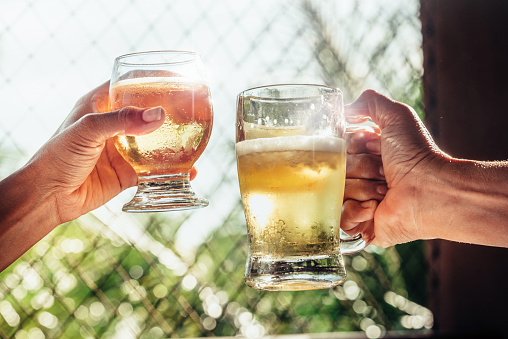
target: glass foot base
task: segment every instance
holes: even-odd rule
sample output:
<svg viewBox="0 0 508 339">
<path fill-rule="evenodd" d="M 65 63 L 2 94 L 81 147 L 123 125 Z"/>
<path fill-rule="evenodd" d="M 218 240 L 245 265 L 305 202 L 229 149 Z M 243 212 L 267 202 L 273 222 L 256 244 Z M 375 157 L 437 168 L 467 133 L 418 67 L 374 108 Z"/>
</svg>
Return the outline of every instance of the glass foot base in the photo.
<svg viewBox="0 0 508 339">
<path fill-rule="evenodd" d="M 256 257 L 249 258 L 245 276 L 245 282 L 249 287 L 260 290 L 275 291 L 296 291 L 322 289 L 335 287 L 345 281 L 346 273 L 341 255 L 327 256 L 303 257 L 287 259 L 275 259 Z"/>
<path fill-rule="evenodd" d="M 123 206 L 122 210 L 125 212 L 158 212 L 193 209 L 200 208 L 208 206 L 209 202 L 205 199 L 196 197 L 191 188 L 188 175 L 182 174 L 174 174 L 176 175 L 152 176 L 139 177 L 138 189 L 132 200 Z"/>
</svg>

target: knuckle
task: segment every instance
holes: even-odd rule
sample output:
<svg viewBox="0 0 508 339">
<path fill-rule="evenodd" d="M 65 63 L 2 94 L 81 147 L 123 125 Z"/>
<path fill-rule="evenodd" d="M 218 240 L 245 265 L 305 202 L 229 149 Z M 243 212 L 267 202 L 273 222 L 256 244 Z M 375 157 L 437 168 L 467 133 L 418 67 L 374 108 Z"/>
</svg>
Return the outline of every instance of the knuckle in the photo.
<svg viewBox="0 0 508 339">
<path fill-rule="evenodd" d="M 90 130 L 95 130 L 98 126 L 98 120 L 96 114 L 92 113 L 88 113 L 90 114 L 86 114 L 79 119 L 78 122 L 82 127 L 87 129 Z"/>
<path fill-rule="evenodd" d="M 368 89 L 363 92 L 363 93 L 366 97 L 374 99 L 381 96 L 378 92 L 372 89 Z"/>
<path fill-rule="evenodd" d="M 137 109 L 135 107 L 131 106 L 127 106 L 118 110 L 117 117 L 118 123 L 120 127 L 121 125 L 124 131 L 131 125 L 132 125 L 132 118 L 136 113 Z"/>
<path fill-rule="evenodd" d="M 89 113 L 81 117 L 76 123 L 76 132 L 75 134 L 76 138 L 82 139 L 83 142 L 92 142 L 98 138 L 101 130 L 101 120 L 98 115 L 99 114 L 93 113 Z"/>
</svg>

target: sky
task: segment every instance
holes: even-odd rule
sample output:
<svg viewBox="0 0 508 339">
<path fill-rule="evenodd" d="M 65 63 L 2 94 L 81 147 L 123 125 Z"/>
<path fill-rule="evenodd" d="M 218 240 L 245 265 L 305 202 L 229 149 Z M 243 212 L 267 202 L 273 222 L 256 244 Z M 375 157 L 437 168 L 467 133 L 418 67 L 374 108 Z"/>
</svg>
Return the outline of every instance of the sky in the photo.
<svg viewBox="0 0 508 339">
<path fill-rule="evenodd" d="M 236 96 L 240 91 L 255 86 L 278 83 L 322 83 L 321 75 L 313 50 L 314 39 L 312 22 L 301 11 L 303 1 L 285 0 L 240 1 L 236 0 L 107 0 L 1 0 L 0 5 L 0 123 L 0 178 L 9 174 L 24 163 L 55 131 L 81 96 L 109 79 L 115 57 L 131 52 L 155 50 L 192 50 L 201 54 L 207 73 L 214 104 L 214 128 L 209 145 L 196 165 L 200 174 L 192 184 L 196 192 L 210 200 L 210 207 L 188 214 L 188 220 L 178 234 L 183 251 L 199 245 L 210 231 L 220 226 L 239 198 L 234 160 L 234 132 Z M 337 46 L 352 56 L 348 67 L 366 80 L 366 85 L 381 88 L 386 84 L 369 76 L 370 69 L 364 56 L 384 38 L 389 27 L 389 18 L 410 17 L 410 22 L 400 19 L 397 39 L 402 41 L 391 53 L 387 67 L 399 67 L 408 63 L 421 64 L 419 28 L 415 28 L 418 12 L 418 1 L 366 0 L 362 1 L 310 0 L 311 5 L 322 15 Z M 115 219 L 122 206 L 134 193 L 129 189 L 98 212 Z M 138 218 L 134 223 L 140 227 Z"/>
</svg>

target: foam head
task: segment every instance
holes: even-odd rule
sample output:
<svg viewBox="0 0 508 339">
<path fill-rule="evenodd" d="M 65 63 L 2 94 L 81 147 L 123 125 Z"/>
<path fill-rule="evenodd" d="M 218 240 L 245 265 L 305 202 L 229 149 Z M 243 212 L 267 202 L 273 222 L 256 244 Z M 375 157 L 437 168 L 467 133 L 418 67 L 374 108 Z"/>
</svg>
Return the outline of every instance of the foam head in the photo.
<svg viewBox="0 0 508 339">
<path fill-rule="evenodd" d="M 238 157 L 246 154 L 262 152 L 293 151 L 297 150 L 302 151 L 313 151 L 336 152 L 341 152 L 345 151 L 346 144 L 344 139 L 330 136 L 300 136 L 275 137 L 271 138 L 262 138 L 245 140 L 237 143 L 236 146 L 236 152 Z"/>
</svg>

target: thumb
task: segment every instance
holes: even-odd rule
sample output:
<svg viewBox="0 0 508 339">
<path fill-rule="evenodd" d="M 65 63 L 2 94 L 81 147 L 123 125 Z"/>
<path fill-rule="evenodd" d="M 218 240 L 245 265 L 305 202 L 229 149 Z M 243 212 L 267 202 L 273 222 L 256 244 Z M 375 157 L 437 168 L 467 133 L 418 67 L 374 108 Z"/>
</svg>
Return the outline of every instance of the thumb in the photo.
<svg viewBox="0 0 508 339">
<path fill-rule="evenodd" d="M 368 116 L 380 127 L 382 133 L 387 132 L 385 139 L 396 138 L 396 141 L 403 146 L 414 145 L 418 145 L 425 148 L 439 151 L 430 134 L 414 109 L 403 103 L 395 101 L 372 90 L 368 90 L 363 92 L 357 100 L 350 104 L 345 106 L 345 115 L 349 117 Z"/>
<path fill-rule="evenodd" d="M 415 123 L 418 123 L 420 119 L 412 108 L 402 103 L 393 100 L 373 90 L 366 90 L 352 103 L 345 106 L 345 115 L 349 117 L 369 117 L 382 129 L 389 125 L 397 123 L 407 124 L 411 122 L 413 126 L 417 127 Z"/>
<path fill-rule="evenodd" d="M 103 144 L 106 140 L 116 135 L 143 135 L 152 132 L 163 124 L 165 116 L 165 111 L 161 106 L 146 109 L 129 106 L 116 111 L 104 113 L 92 113 L 85 115 L 77 121 L 77 133 L 83 136 L 87 136 L 88 141 L 98 146 Z"/>
</svg>

